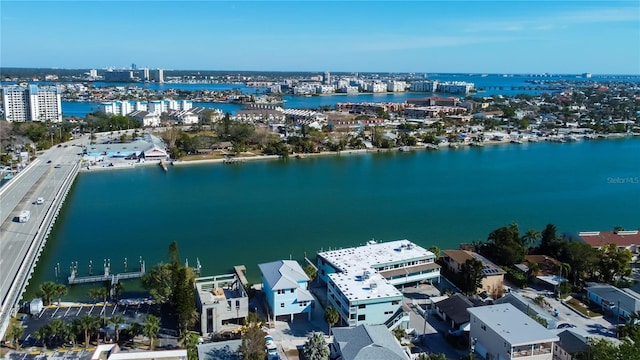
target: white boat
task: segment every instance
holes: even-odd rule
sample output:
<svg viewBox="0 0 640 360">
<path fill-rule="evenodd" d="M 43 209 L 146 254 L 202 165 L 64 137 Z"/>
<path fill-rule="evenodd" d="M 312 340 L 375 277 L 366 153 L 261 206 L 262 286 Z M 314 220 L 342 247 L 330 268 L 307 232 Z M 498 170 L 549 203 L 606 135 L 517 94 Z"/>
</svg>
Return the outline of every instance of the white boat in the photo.
<svg viewBox="0 0 640 360">
<path fill-rule="evenodd" d="M 564 138 L 565 141 L 568 142 L 575 142 L 579 140 L 575 135 L 565 135 Z"/>
<path fill-rule="evenodd" d="M 510 143 L 517 144 L 523 144 L 523 141 L 518 139 L 514 139 L 510 141 Z"/>
</svg>

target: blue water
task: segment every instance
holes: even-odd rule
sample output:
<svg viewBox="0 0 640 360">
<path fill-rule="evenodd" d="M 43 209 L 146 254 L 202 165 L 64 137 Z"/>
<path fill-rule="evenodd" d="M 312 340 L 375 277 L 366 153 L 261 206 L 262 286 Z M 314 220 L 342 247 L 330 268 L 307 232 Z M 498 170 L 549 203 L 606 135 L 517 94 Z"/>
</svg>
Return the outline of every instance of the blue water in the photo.
<svg viewBox="0 0 640 360">
<path fill-rule="evenodd" d="M 105 257 L 112 259 L 114 271 L 122 271 L 124 256 L 132 263 L 142 255 L 150 265 L 166 259 L 168 243 L 179 241 L 181 255 L 193 264 L 199 257 L 206 275 L 225 273 L 238 264 L 246 264 L 250 281 L 259 281 L 257 263 L 292 257 L 298 259 L 322 249 L 359 245 L 372 238 L 386 241 L 407 238 L 425 247 L 456 248 L 461 243 L 485 239 L 491 230 L 513 222 L 518 222 L 522 233 L 529 229 L 542 230 L 547 223 L 555 223 L 560 232 L 609 230 L 618 225 L 631 230 L 640 228 L 640 137 L 619 140 L 601 140 L 573 143 L 546 143 L 492 146 L 453 150 L 373 153 L 275 161 L 246 162 L 239 165 L 212 164 L 169 167 L 167 174 L 156 166 L 137 169 L 80 173 L 69 195 L 34 275 L 34 283 L 53 278 L 56 262 L 65 270 L 75 260 L 85 274 L 89 259 L 100 265 Z"/>
</svg>

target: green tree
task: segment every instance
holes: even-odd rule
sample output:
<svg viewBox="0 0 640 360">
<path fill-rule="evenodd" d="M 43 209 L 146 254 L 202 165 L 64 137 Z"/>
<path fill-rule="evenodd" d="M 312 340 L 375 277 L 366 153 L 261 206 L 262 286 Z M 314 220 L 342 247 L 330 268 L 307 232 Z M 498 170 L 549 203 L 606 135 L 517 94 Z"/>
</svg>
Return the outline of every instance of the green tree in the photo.
<svg viewBox="0 0 640 360">
<path fill-rule="evenodd" d="M 309 277 L 310 281 L 314 281 L 316 279 L 317 275 L 317 270 L 313 265 L 309 264 L 304 268 L 304 270 L 305 274 Z"/>
<path fill-rule="evenodd" d="M 65 296 L 67 293 L 67 287 L 63 284 L 56 283 L 54 288 L 54 292 L 55 296 L 58 300 L 58 305 L 62 304 L 61 303 L 61 297 Z"/>
<path fill-rule="evenodd" d="M 527 247 L 531 247 L 537 242 L 540 237 L 540 232 L 536 230 L 532 229 L 531 229 L 526 231 L 526 232 L 522 237 L 522 239 Z"/>
<path fill-rule="evenodd" d="M 44 304 L 45 305 L 49 305 L 54 297 L 55 297 L 55 283 L 53 282 L 48 281 L 41 284 L 38 292 L 38 296 L 42 297 Z"/>
<path fill-rule="evenodd" d="M 265 358 L 266 354 L 265 348 L 266 344 L 264 333 L 256 322 L 246 327 L 243 334 L 241 343 L 240 352 L 242 353 L 245 360 L 262 360 Z"/>
<path fill-rule="evenodd" d="M 160 330 L 160 319 L 153 315 L 147 315 L 144 320 L 143 329 L 143 334 L 149 338 L 149 350 L 153 350 L 154 346 L 154 342 L 157 338 Z"/>
<path fill-rule="evenodd" d="M 197 333 L 190 331 L 185 331 L 180 334 L 179 344 L 180 342 L 181 347 L 187 350 L 187 354 L 188 360 L 198 360 L 198 351 L 197 347 L 199 340 L 199 336 Z"/>
<path fill-rule="evenodd" d="M 103 304 L 103 312 L 102 325 L 106 324 L 106 313 L 107 301 L 109 294 L 109 292 L 105 286 L 101 287 L 89 289 L 89 296 L 94 300 L 94 304 L 98 300 L 102 300 Z"/>
<path fill-rule="evenodd" d="M 319 332 L 313 332 L 308 335 L 306 342 L 304 343 L 302 351 L 305 359 L 308 360 L 329 360 L 330 351 L 325 339 L 323 333 Z"/>
<path fill-rule="evenodd" d="M 332 326 L 336 324 L 340 319 L 340 315 L 337 309 L 332 306 L 328 306 L 325 310 L 325 314 L 324 318 L 327 323 L 329 327 L 328 332 L 329 335 L 331 335 L 331 330 Z"/>
<path fill-rule="evenodd" d="M 435 256 L 437 261 L 442 255 L 442 252 L 440 248 L 437 246 L 433 246 L 428 249 L 428 250 L 432 252 Z"/>
<path fill-rule="evenodd" d="M 97 317 L 85 314 L 79 318 L 76 318 L 74 321 L 76 328 L 84 335 L 84 339 L 85 349 L 89 346 L 90 338 L 91 334 L 95 333 L 99 329 L 99 325 L 101 320 Z"/>
<path fill-rule="evenodd" d="M 486 256 L 494 260 L 497 264 L 510 266 L 523 261 L 526 250 L 523 242 L 520 238 L 517 224 L 513 223 L 508 226 L 497 229 L 491 232 L 488 237 L 489 245 L 483 249 Z"/>
<path fill-rule="evenodd" d="M 477 289 L 481 287 L 482 279 L 486 277 L 483 272 L 483 263 L 479 260 L 474 258 L 466 260 L 461 266 L 460 273 L 460 289 L 468 295 L 473 295 L 477 293 Z"/>
<path fill-rule="evenodd" d="M 114 329 L 116 337 L 116 343 L 118 343 L 120 339 L 120 326 L 126 324 L 126 321 L 124 317 L 119 315 L 115 315 L 117 316 L 113 316 L 108 319 L 108 323 L 114 326 Z"/>
<path fill-rule="evenodd" d="M 618 358 L 618 347 L 612 342 L 608 340 L 601 338 L 590 337 L 588 341 L 588 347 L 589 345 L 587 360 L 623 360 Z"/>
<path fill-rule="evenodd" d="M 141 279 L 143 287 L 150 293 L 154 300 L 160 303 L 165 303 L 171 298 L 172 290 L 172 270 L 169 264 L 163 264 L 161 263 L 151 268 Z"/>
<path fill-rule="evenodd" d="M 5 336 L 15 348 L 17 350 L 19 350 L 20 346 L 19 340 L 24 333 L 24 329 L 22 326 L 21 322 L 15 319 L 12 319 Z"/>
<path fill-rule="evenodd" d="M 561 252 L 562 248 L 562 244 L 558 238 L 557 233 L 556 226 L 553 224 L 548 224 L 542 232 L 541 235 L 541 242 L 539 248 L 539 253 L 543 254 L 558 258 Z"/>
<path fill-rule="evenodd" d="M 613 244 L 609 244 L 599 249 L 598 254 L 599 256 L 598 269 L 601 279 L 605 282 L 610 283 L 615 279 L 622 276 L 629 276 L 631 273 L 630 263 L 632 258 L 632 253 L 627 249 L 620 248 Z"/>
</svg>

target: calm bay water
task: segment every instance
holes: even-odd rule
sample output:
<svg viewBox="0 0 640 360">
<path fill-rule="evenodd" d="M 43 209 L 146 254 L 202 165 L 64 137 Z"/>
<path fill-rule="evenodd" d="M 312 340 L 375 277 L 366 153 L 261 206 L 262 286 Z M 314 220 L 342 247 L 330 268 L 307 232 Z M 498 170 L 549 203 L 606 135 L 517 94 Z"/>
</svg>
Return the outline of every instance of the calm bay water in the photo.
<svg viewBox="0 0 640 360">
<path fill-rule="evenodd" d="M 187 258 L 192 266 L 199 257 L 205 276 L 229 272 L 234 265 L 246 264 L 250 282 L 260 281 L 257 263 L 289 258 L 301 259 L 305 253 L 312 257 L 318 250 L 359 245 L 373 238 L 384 241 L 407 238 L 425 247 L 457 248 L 458 244 L 486 238 L 491 230 L 515 221 L 523 232 L 531 228 L 541 230 L 548 223 L 556 224 L 560 232 L 608 230 L 618 225 L 631 230 L 640 228 L 640 138 L 626 138 L 618 140 L 510 145 L 452 150 L 356 154 L 290 160 L 245 162 L 239 165 L 208 164 L 170 167 L 167 173 L 156 167 L 86 173 L 79 175 L 59 217 L 27 293 L 28 300 L 40 282 L 55 279 L 54 265 L 59 262 L 64 278 L 68 275 L 70 262 L 77 261 L 82 274 L 87 275 L 89 259 L 100 268 L 104 258 L 110 258 L 114 272 L 123 271 L 123 258 L 128 257 L 130 271 L 140 255 L 151 265 L 166 259 L 168 244 L 174 240 L 178 241 L 182 258 Z M 70 298 L 86 298 L 86 287 L 72 289 Z M 136 289 L 135 285 L 127 284 L 126 289 Z"/>
</svg>

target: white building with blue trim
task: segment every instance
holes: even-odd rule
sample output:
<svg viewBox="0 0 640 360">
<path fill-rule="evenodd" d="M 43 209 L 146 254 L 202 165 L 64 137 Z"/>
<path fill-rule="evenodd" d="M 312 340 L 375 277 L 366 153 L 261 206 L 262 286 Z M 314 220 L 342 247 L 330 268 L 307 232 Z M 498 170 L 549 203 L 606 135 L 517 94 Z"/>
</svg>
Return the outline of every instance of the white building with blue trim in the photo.
<svg viewBox="0 0 640 360">
<path fill-rule="evenodd" d="M 279 316 L 289 316 L 292 321 L 295 314 L 307 314 L 307 319 L 311 320 L 311 308 L 314 298 L 308 290 L 308 286 L 309 278 L 297 261 L 289 260 L 280 260 L 274 262 L 259 264 L 262 280 L 263 290 L 272 315 L 275 318 Z"/>
<path fill-rule="evenodd" d="M 371 241 L 362 246 L 318 253 L 317 261 L 318 269 L 318 279 L 327 284 L 327 294 L 329 303 L 338 310 L 343 324 L 350 326 L 357 326 L 362 324 L 375 325 L 383 324 L 390 328 L 403 327 L 408 324 L 409 318 L 402 308 L 403 294 L 395 287 L 422 282 L 440 282 L 440 266 L 435 263 L 435 254 L 407 240 L 399 240 L 383 243 Z"/>
</svg>

